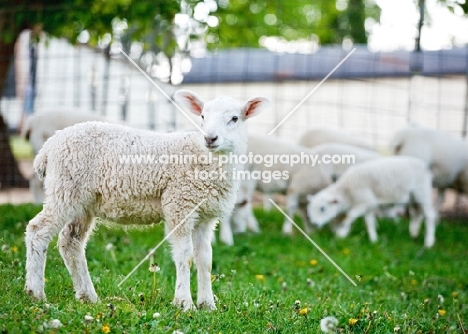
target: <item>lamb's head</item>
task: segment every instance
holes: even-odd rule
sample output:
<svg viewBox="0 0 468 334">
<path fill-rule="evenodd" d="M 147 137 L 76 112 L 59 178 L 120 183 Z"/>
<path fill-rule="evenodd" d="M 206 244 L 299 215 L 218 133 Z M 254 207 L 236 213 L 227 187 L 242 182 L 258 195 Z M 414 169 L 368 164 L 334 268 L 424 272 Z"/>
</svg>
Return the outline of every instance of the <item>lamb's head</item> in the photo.
<svg viewBox="0 0 468 334">
<path fill-rule="evenodd" d="M 235 100 L 226 96 L 222 96 L 210 101 L 204 102 L 199 96 L 192 92 L 187 90 L 179 90 L 174 95 L 174 100 L 195 114 L 200 116 L 202 120 L 201 127 L 204 133 L 204 143 L 207 148 L 214 152 L 218 152 L 222 153 L 229 152 L 235 152 L 239 145 L 243 151 L 247 141 L 246 129 L 244 124 L 245 120 L 258 114 L 271 104 L 270 99 L 263 97 L 257 97 L 249 99 L 246 103 L 242 104 Z"/>
<path fill-rule="evenodd" d="M 332 219 L 336 217 L 340 214 L 345 210 L 345 202 L 343 198 L 334 192 L 330 191 L 330 188 L 326 188 L 319 192 L 315 195 L 308 195 L 308 200 L 307 211 L 311 224 L 318 227 L 322 227 Z"/>
</svg>

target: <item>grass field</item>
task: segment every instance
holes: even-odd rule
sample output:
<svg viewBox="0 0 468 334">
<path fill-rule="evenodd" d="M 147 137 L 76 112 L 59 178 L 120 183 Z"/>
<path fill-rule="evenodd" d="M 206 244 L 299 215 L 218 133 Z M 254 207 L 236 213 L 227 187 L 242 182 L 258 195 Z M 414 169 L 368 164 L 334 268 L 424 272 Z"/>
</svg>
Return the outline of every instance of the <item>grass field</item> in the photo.
<svg viewBox="0 0 468 334">
<path fill-rule="evenodd" d="M 97 230 L 88 245 L 87 254 L 89 269 L 97 291 L 101 299 L 97 304 L 88 304 L 75 301 L 71 280 L 60 256 L 54 240 L 49 248 L 46 271 L 46 286 L 47 302 L 36 302 L 24 294 L 25 258 L 24 232 L 27 221 L 39 211 L 41 207 L 29 205 L 0 205 L 1 244 L 0 261 L 1 281 L 0 310 L 0 330 L 4 333 L 178 333 L 321 333 L 320 320 L 328 315 L 338 318 L 337 333 L 463 333 L 463 327 L 468 329 L 468 249 L 467 245 L 468 225 L 466 221 L 444 221 L 438 226 L 436 246 L 432 249 L 424 251 L 422 237 L 413 241 L 409 237 L 407 220 L 396 224 L 388 220 L 381 221 L 379 232 L 380 240 L 377 244 L 369 244 L 362 221 L 357 222 L 350 237 L 344 240 L 337 240 L 327 228 L 311 237 L 357 282 L 356 288 L 342 275 L 298 232 L 292 237 L 282 237 L 281 232 L 282 214 L 275 210 L 269 212 L 255 211 L 264 232 L 256 234 L 237 235 L 235 247 L 229 247 L 218 244 L 214 246 L 213 289 L 218 298 L 217 311 L 182 312 L 171 305 L 174 290 L 175 272 L 167 243 L 157 251 L 154 260 L 162 270 L 155 274 L 148 270 L 149 262 L 141 267 L 118 289 L 117 284 L 163 237 L 163 226 L 142 230 L 112 230 L 102 226 Z M 196 291 L 196 281 L 192 275 L 192 291 Z"/>
</svg>

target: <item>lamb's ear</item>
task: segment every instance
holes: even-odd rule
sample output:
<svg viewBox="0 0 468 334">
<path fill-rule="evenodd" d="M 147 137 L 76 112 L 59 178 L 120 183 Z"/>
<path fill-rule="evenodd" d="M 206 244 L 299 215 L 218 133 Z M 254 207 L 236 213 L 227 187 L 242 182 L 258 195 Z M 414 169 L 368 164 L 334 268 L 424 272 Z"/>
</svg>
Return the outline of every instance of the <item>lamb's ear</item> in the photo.
<svg viewBox="0 0 468 334">
<path fill-rule="evenodd" d="M 248 100 L 245 104 L 242 109 L 242 113 L 244 117 L 246 119 L 254 116 L 260 113 L 264 109 L 268 107 L 272 104 L 271 100 L 265 97 L 256 97 Z"/>
<path fill-rule="evenodd" d="M 199 116 L 202 112 L 203 111 L 204 101 L 196 94 L 190 91 L 186 90 L 179 90 L 174 93 L 173 98 L 175 102 L 186 108 L 193 113 Z"/>
</svg>

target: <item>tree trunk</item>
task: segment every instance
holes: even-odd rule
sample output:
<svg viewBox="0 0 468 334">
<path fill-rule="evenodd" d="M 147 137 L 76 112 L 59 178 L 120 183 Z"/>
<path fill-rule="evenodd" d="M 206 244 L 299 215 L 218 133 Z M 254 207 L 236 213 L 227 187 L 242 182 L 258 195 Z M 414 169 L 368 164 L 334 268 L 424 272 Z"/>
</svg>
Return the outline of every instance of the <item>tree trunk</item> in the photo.
<svg viewBox="0 0 468 334">
<path fill-rule="evenodd" d="M 20 172 L 16 161 L 13 156 L 9 142 L 8 127 L 5 122 L 1 110 L 0 111 L 0 189 L 16 187 L 28 187 L 29 183 Z M 9 43 L 0 41 L 0 96 L 3 92 L 9 67 L 14 54 L 14 42 Z"/>
</svg>

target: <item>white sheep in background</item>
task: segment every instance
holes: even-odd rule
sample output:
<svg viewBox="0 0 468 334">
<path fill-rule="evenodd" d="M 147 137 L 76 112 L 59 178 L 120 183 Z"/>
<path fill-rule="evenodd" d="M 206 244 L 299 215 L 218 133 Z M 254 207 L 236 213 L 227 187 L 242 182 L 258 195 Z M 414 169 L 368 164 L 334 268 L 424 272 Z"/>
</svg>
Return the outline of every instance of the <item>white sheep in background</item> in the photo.
<svg viewBox="0 0 468 334">
<path fill-rule="evenodd" d="M 315 146 L 327 143 L 338 143 L 350 145 L 363 148 L 364 149 L 373 150 L 372 146 L 363 140 L 349 133 L 345 129 L 322 128 L 316 128 L 309 130 L 302 135 L 299 141 L 300 145 L 310 148 Z"/>
<path fill-rule="evenodd" d="M 377 239 L 375 211 L 382 206 L 397 204 L 409 205 L 411 209 L 410 234 L 413 238 L 418 236 L 423 217 L 425 221 L 425 236 L 424 243 L 427 248 L 433 246 L 435 239 L 436 218 L 437 214 L 432 202 L 432 176 L 429 170 L 421 160 L 411 157 L 389 157 L 371 160 L 350 168 L 346 171 L 336 183 L 321 191 L 314 196 L 309 196 L 308 213 L 312 223 L 318 226 L 322 226 L 335 217 L 346 212 L 346 217 L 339 227 L 335 231 L 340 238 L 348 235 L 352 224 L 357 217 L 364 216 L 367 230 L 370 240 L 375 243 Z"/>
<path fill-rule="evenodd" d="M 252 179 L 242 180 L 238 200 L 232 216 L 227 216 L 220 222 L 220 240 L 227 245 L 233 245 L 233 230 L 239 232 L 245 232 L 247 228 L 255 232 L 259 232 L 258 222 L 253 214 L 251 202 L 253 195 L 256 189 L 264 194 L 264 202 L 269 202 L 267 199 L 274 193 L 281 193 L 285 194 L 289 184 L 289 179 L 282 179 L 276 180 L 272 178 L 269 183 L 261 180 L 254 180 Z M 294 143 L 285 141 L 275 137 L 264 135 L 249 135 L 247 154 L 265 156 L 298 155 L 308 149 Z M 278 161 L 267 166 L 263 163 L 258 163 L 246 164 L 244 169 L 250 172 L 250 176 L 254 172 L 263 175 L 277 171 L 286 172 L 290 175 L 300 169 L 301 165 L 299 164 L 292 165 Z"/>
<path fill-rule="evenodd" d="M 421 159 L 431 170 L 433 174 L 433 186 L 439 190 L 439 207 L 443 199 L 443 191 L 447 188 L 452 188 L 468 193 L 468 178 L 464 178 L 468 171 L 468 143 L 447 133 L 429 128 L 421 127 L 408 127 L 397 132 L 392 139 L 390 145 L 391 151 L 397 155 L 412 156 Z"/>
<path fill-rule="evenodd" d="M 320 145 L 311 149 L 273 137 L 258 135 L 249 135 L 248 153 L 265 156 L 270 155 L 299 155 L 303 153 L 315 156 L 318 162 L 315 166 L 297 163 L 293 166 L 279 161 L 270 166 L 255 163 L 249 164 L 244 168 L 251 172 L 256 171 L 261 173 L 274 171 L 287 172 L 287 179 L 273 180 L 266 182 L 255 180 L 241 180 L 241 190 L 232 217 L 221 222 L 220 229 L 220 240 L 227 245 L 234 245 L 233 232 L 245 232 L 247 228 L 255 232 L 259 231 L 258 223 L 253 214 L 251 202 L 254 191 L 258 190 L 264 194 L 264 198 L 268 198 L 274 193 L 287 194 L 287 200 L 288 214 L 292 217 L 296 210 L 300 207 L 306 230 L 309 231 L 305 211 L 307 194 L 313 194 L 335 181 L 350 165 L 349 163 L 329 164 L 321 164 L 322 157 L 327 154 L 331 156 L 336 155 L 354 156 L 354 164 L 378 157 L 376 152 L 349 145 L 333 143 Z M 286 218 L 283 227 L 283 233 L 292 234 L 292 224 Z"/>
<path fill-rule="evenodd" d="M 211 309 L 216 309 L 211 286 L 211 275 L 212 251 L 210 242 L 216 219 L 227 215 L 233 209 L 239 182 L 231 176 L 236 164 L 228 162 L 220 164 L 218 158 L 223 154 L 244 154 L 247 147 L 247 136 L 244 121 L 257 114 L 270 103 L 268 99 L 259 97 L 250 99 L 243 105 L 228 97 L 220 97 L 205 103 L 194 93 L 182 89 L 174 95 L 175 100 L 203 119 L 202 126 L 205 136 L 198 132 L 183 132 L 163 134 L 129 128 L 119 125 L 97 122 L 82 123 L 58 132 L 46 142 L 34 161 L 34 168 L 37 175 L 44 180 L 46 197 L 43 210 L 29 222 L 26 231 L 26 280 L 25 291 L 36 298 L 44 300 L 44 273 L 47 247 L 53 237 L 60 231 L 58 242 L 59 250 L 72 277 L 76 298 L 96 302 L 98 298 L 88 272 L 85 254 L 85 246 L 93 228 L 93 218 L 97 217 L 124 225 L 157 223 L 163 218 L 166 223 L 166 230 L 174 231 L 169 240 L 172 246 L 172 256 L 176 266 L 176 278 L 174 304 L 186 311 L 194 307 L 190 290 L 190 266 L 193 258 L 196 262 L 198 281 L 198 305 Z M 184 155 L 201 157 L 205 159 L 189 159 L 186 164 L 163 163 L 157 160 L 150 164 L 121 163 L 122 155 L 153 156 L 157 159 L 170 155 Z M 225 173 L 226 177 L 214 178 L 216 172 Z M 208 173 L 211 177 L 196 177 L 202 172 Z M 206 161 L 210 151 L 214 160 Z"/>
<path fill-rule="evenodd" d="M 34 153 L 36 155 L 42 147 L 47 139 L 51 137 L 57 131 L 76 124 L 89 121 L 105 121 L 105 119 L 97 115 L 85 112 L 69 111 L 50 111 L 29 116 L 21 130 L 21 136 L 30 142 Z M 33 195 L 35 203 L 43 203 L 44 195 L 43 186 L 42 182 L 33 175 L 30 180 L 30 190 Z"/>
<path fill-rule="evenodd" d="M 363 162 L 378 158 L 380 156 L 374 151 L 364 149 L 350 145 L 334 143 L 328 143 L 315 146 L 306 153 L 312 154 L 318 157 L 318 163 L 314 166 L 304 165 L 295 173 L 290 176 L 290 183 L 287 190 L 287 213 L 292 218 L 298 208 L 304 224 L 305 231 L 310 232 L 306 210 L 307 202 L 307 195 L 312 195 L 334 183 L 348 168 Z M 286 218 L 283 225 L 283 233 L 288 234 L 292 234 L 292 223 Z M 323 157 L 328 155 L 328 162 L 332 156 L 339 156 L 341 160 L 339 163 L 330 163 L 326 164 Z"/>
</svg>

